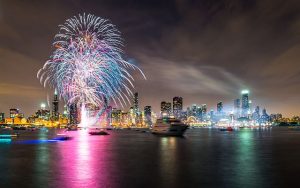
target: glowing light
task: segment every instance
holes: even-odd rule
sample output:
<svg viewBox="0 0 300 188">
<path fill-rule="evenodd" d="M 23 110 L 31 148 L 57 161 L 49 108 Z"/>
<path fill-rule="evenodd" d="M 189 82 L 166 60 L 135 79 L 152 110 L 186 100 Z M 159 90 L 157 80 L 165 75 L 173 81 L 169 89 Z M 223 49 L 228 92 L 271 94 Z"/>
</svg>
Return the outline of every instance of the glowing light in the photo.
<svg viewBox="0 0 300 188">
<path fill-rule="evenodd" d="M 42 108 L 40 109 L 45 109 L 46 108 L 46 104 L 45 103 L 41 103 L 40 107 Z"/>
<path fill-rule="evenodd" d="M 145 79 L 143 72 L 136 66 L 123 59 L 123 52 L 121 48 L 123 45 L 123 41 L 117 28 L 107 20 L 89 14 L 77 15 L 67 20 L 64 24 L 59 26 L 60 28 L 59 34 L 56 35 L 53 45 L 55 48 L 51 57 L 38 72 L 37 76 L 40 80 L 41 84 L 50 86 L 50 88 L 55 88 L 59 95 L 64 99 L 67 104 L 71 104 L 75 103 L 82 106 L 89 104 L 100 108 L 97 117 L 102 114 L 111 102 L 118 106 L 119 105 L 123 106 L 130 102 L 130 97 L 134 95 L 131 90 L 134 88 L 133 83 L 134 79 L 129 72 L 129 69 L 134 70 L 138 70 Z"/>
<path fill-rule="evenodd" d="M 243 90 L 242 89 L 241 94 L 249 94 L 249 90 Z"/>
</svg>

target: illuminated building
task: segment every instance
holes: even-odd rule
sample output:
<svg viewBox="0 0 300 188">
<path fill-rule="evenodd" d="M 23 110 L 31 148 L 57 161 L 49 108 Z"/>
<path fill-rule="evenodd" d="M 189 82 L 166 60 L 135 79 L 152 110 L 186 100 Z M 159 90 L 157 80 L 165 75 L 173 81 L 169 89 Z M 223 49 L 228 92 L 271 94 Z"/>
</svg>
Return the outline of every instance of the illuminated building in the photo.
<svg viewBox="0 0 300 188">
<path fill-rule="evenodd" d="M 192 116 L 196 117 L 197 115 L 197 105 L 195 104 L 193 104 L 191 108 L 191 116 Z"/>
<path fill-rule="evenodd" d="M 134 93 L 133 104 L 134 120 L 133 124 L 135 124 L 136 125 L 141 123 L 142 122 L 141 115 L 139 108 L 139 105 L 138 92 L 136 92 Z"/>
<path fill-rule="evenodd" d="M 147 125 L 149 126 L 152 125 L 152 119 L 151 121 L 152 113 L 151 106 L 146 106 L 144 108 L 144 112 L 146 126 Z"/>
<path fill-rule="evenodd" d="M 0 123 L 6 122 L 5 121 L 5 114 L 4 113 L 0 113 Z"/>
<path fill-rule="evenodd" d="M 192 116 L 192 112 L 190 107 L 187 107 L 186 115 L 187 117 Z"/>
<path fill-rule="evenodd" d="M 252 119 L 257 123 L 261 122 L 260 121 L 260 110 L 259 106 L 256 106 L 256 107 L 252 115 Z"/>
<path fill-rule="evenodd" d="M 162 101 L 161 104 L 161 115 L 164 116 L 170 116 L 172 111 L 171 103 L 169 102 Z"/>
<path fill-rule="evenodd" d="M 79 117 L 77 105 L 78 104 L 74 103 L 70 105 L 69 108 L 69 118 L 70 124 L 78 124 L 79 122 L 78 116 Z"/>
<path fill-rule="evenodd" d="M 249 100 L 249 105 L 248 114 L 251 114 L 252 110 L 253 112 L 252 107 L 252 100 Z"/>
<path fill-rule="evenodd" d="M 66 118 L 69 116 L 69 110 L 67 105 L 64 105 L 63 117 Z"/>
<path fill-rule="evenodd" d="M 134 102 L 133 107 L 135 114 L 138 114 L 139 110 L 139 103 L 138 96 L 138 92 L 136 92 L 135 94 L 134 92 L 134 97 L 133 102 L 133 104 Z"/>
<path fill-rule="evenodd" d="M 202 104 L 202 120 L 206 121 L 207 119 L 207 105 L 206 104 Z"/>
<path fill-rule="evenodd" d="M 249 92 L 248 90 L 244 90 L 240 93 L 242 94 L 242 99 L 241 103 L 242 101 L 241 108 L 242 112 L 241 113 L 242 117 L 247 117 L 249 112 Z"/>
<path fill-rule="evenodd" d="M 266 111 L 266 109 L 263 109 L 262 112 L 261 118 L 260 118 L 262 123 L 266 123 L 269 122 L 270 118 Z"/>
<path fill-rule="evenodd" d="M 240 115 L 240 111 L 241 106 L 240 102 L 241 104 L 240 99 L 235 99 L 234 102 L 234 114 L 237 119 Z"/>
<path fill-rule="evenodd" d="M 198 120 L 202 120 L 202 109 L 199 105 L 196 109 L 196 116 Z"/>
<path fill-rule="evenodd" d="M 18 116 L 19 112 L 19 109 L 12 108 L 11 110 L 10 108 L 10 118 L 16 118 L 14 117 Z"/>
<path fill-rule="evenodd" d="M 38 118 L 40 118 L 45 120 L 49 120 L 50 115 L 50 111 L 45 109 L 41 109 L 39 110 L 35 113 L 35 117 Z"/>
<path fill-rule="evenodd" d="M 215 119 L 214 114 L 214 110 L 210 110 L 210 114 L 209 117 L 210 115 L 210 120 L 213 121 Z"/>
<path fill-rule="evenodd" d="M 58 110 L 59 106 L 58 94 L 56 90 L 55 89 L 54 96 L 52 104 L 52 116 L 53 120 L 56 120 L 56 122 L 59 118 L 59 114 Z"/>
<path fill-rule="evenodd" d="M 270 114 L 270 121 L 273 122 L 278 122 L 282 120 L 283 118 L 282 114 Z"/>
<path fill-rule="evenodd" d="M 217 103 L 217 111 L 218 115 L 222 115 L 223 113 L 223 103 L 220 101 L 221 102 Z"/>
<path fill-rule="evenodd" d="M 181 116 L 182 111 L 183 107 L 183 101 L 182 97 L 177 97 L 179 96 L 173 98 L 173 114 L 176 118 L 180 118 Z"/>
<path fill-rule="evenodd" d="M 112 126 L 120 126 L 121 124 L 121 119 L 122 111 L 118 109 L 114 108 L 112 108 L 111 117 L 111 122 Z"/>
</svg>

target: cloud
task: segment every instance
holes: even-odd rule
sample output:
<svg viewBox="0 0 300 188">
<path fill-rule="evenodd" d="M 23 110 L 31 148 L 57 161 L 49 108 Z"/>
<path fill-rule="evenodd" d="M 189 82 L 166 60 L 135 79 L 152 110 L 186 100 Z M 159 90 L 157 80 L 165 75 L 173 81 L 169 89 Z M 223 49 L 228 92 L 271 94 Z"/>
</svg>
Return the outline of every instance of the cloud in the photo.
<svg viewBox="0 0 300 188">
<path fill-rule="evenodd" d="M 35 87 L 28 85 L 21 85 L 4 83 L 0 83 L 0 96 L 4 97 L 2 96 L 18 97 L 22 96 L 22 98 L 29 98 L 34 99 L 37 97 L 39 97 L 45 93 L 41 87 Z"/>
<path fill-rule="evenodd" d="M 235 76 L 231 73 L 219 67 L 204 65 L 206 66 L 192 66 L 184 62 L 176 62 L 168 60 L 155 57 L 142 57 L 142 61 L 144 62 L 143 69 L 150 73 L 148 80 L 150 82 L 154 82 L 154 84 L 160 84 L 156 87 L 169 89 L 176 90 L 180 93 L 185 93 L 194 94 L 201 95 L 199 94 L 205 95 L 213 93 L 218 93 L 218 95 L 224 95 L 231 96 L 234 91 L 238 91 L 239 89 L 244 87 L 243 81 Z"/>
</svg>

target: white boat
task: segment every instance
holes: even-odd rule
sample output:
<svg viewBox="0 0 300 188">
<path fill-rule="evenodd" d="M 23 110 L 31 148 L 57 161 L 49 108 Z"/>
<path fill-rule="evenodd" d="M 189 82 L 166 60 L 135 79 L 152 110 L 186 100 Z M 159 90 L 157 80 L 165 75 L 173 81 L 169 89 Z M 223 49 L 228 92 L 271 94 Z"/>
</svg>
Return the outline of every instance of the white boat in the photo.
<svg viewBox="0 0 300 188">
<path fill-rule="evenodd" d="M 158 119 L 152 128 L 151 132 L 154 134 L 162 135 L 167 136 L 182 136 L 188 127 L 187 125 L 183 123 L 179 120 L 174 118 L 161 118 L 163 119 Z"/>
</svg>

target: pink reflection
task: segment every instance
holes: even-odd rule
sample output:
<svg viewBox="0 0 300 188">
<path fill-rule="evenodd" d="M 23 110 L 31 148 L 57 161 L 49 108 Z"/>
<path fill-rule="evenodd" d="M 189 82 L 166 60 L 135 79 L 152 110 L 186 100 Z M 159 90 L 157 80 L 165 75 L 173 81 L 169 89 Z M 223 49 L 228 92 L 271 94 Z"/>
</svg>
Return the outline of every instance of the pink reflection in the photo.
<svg viewBox="0 0 300 188">
<path fill-rule="evenodd" d="M 110 186 L 112 183 L 109 177 L 110 175 L 110 170 L 106 162 L 107 161 L 111 161 L 110 157 L 111 157 L 110 153 L 107 153 L 106 148 L 109 147 L 109 143 L 110 136 L 90 136 L 87 130 L 78 130 L 80 131 L 69 132 L 74 139 L 69 141 L 64 142 L 59 144 L 60 152 L 62 159 L 58 165 L 61 169 L 60 174 L 60 178 L 62 183 L 61 187 L 70 187 L 74 188 L 81 187 L 91 187 L 95 188 L 99 187 L 106 187 L 102 185 Z"/>
</svg>

